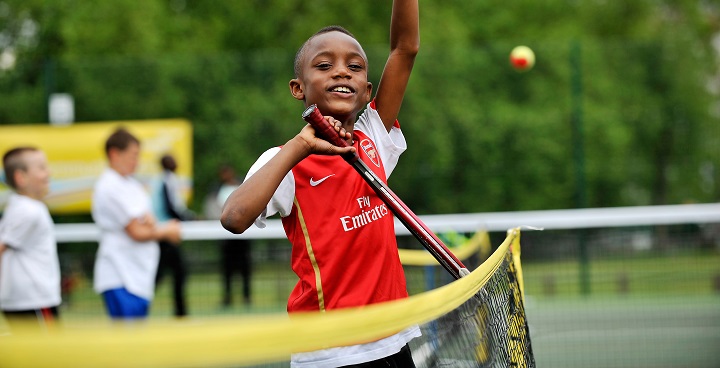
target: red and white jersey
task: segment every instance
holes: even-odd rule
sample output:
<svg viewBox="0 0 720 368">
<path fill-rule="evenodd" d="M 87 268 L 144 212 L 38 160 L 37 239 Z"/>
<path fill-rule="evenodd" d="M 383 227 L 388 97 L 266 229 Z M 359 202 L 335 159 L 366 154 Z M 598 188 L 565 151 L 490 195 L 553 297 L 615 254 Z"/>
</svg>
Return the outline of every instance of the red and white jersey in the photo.
<svg viewBox="0 0 720 368">
<path fill-rule="evenodd" d="M 406 282 L 398 254 L 392 213 L 355 170 L 340 157 L 312 155 L 301 162 L 284 178 L 264 211 L 254 223 L 263 229 L 267 217 L 280 213 L 286 234 L 292 245 L 292 268 L 300 279 L 289 297 L 288 312 L 328 310 L 364 305 L 407 297 Z M 387 131 L 371 102 L 354 125 L 353 142 L 361 159 L 385 182 L 395 167 L 399 157 L 406 148 L 406 143 L 397 121 L 391 131 Z M 292 353 L 291 368 L 321 368 L 360 363 L 375 360 L 398 352 L 407 342 L 421 334 L 416 325 L 380 340 L 307 352 Z M 250 169 L 248 178 L 281 150 L 277 147 L 266 151 Z"/>
<path fill-rule="evenodd" d="M 356 171 L 339 156 L 322 156 L 314 155 L 307 158 L 294 167 L 292 171 L 295 179 L 295 200 L 291 213 L 282 220 L 285 231 L 293 246 L 292 268 L 301 278 L 288 300 L 288 312 L 301 311 L 325 310 L 364 305 L 407 297 L 407 292 L 403 270 L 399 260 L 392 213 Z M 385 173 L 376 151 L 374 142 L 362 132 L 354 131 L 354 143 L 361 158 L 381 179 L 385 180 Z"/>
<path fill-rule="evenodd" d="M 407 297 L 405 277 L 398 255 L 393 216 L 388 207 L 354 169 L 339 156 L 311 155 L 293 168 L 280 185 L 264 212 L 256 221 L 256 225 L 264 227 L 265 217 L 280 213 L 287 237 L 292 243 L 292 268 L 300 279 L 288 300 L 288 312 L 326 310 L 365 305 Z M 355 124 L 353 142 L 360 158 L 385 182 L 406 146 L 398 123 L 388 133 L 371 103 Z M 261 156 L 248 173 L 248 178 L 278 152 L 280 148 L 273 148 Z"/>
</svg>

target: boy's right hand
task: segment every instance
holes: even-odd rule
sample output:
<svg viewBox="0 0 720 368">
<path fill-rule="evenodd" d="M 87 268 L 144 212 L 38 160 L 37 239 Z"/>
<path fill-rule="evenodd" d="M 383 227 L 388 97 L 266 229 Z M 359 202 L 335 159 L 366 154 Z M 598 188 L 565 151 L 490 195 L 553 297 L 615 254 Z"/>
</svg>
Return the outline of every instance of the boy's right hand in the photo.
<svg viewBox="0 0 720 368">
<path fill-rule="evenodd" d="M 182 239 L 181 234 L 181 225 L 179 221 L 174 218 L 163 225 L 162 230 L 163 236 L 165 240 L 176 245 L 180 244 Z"/>
</svg>

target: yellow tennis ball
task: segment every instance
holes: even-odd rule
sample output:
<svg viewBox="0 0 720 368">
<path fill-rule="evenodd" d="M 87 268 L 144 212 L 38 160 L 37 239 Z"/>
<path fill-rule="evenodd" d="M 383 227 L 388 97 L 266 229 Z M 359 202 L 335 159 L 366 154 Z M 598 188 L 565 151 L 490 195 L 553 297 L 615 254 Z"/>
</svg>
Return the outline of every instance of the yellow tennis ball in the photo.
<svg viewBox="0 0 720 368">
<path fill-rule="evenodd" d="M 535 62 L 535 55 L 533 51 L 529 47 L 520 45 L 522 46 L 517 46 L 511 51 L 510 56 L 510 63 L 512 67 L 519 71 L 525 71 L 529 70 L 534 66 Z"/>
</svg>

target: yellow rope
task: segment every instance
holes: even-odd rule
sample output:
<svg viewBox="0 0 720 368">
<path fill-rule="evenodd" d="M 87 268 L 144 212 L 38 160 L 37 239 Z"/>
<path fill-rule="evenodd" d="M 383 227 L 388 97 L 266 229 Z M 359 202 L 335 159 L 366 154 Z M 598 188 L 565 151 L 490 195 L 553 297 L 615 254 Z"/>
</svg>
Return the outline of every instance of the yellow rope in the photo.
<svg viewBox="0 0 720 368">
<path fill-rule="evenodd" d="M 486 231 L 478 231 L 469 239 L 459 246 L 454 248 L 448 248 L 460 261 L 467 259 L 474 254 L 478 253 L 484 258 L 488 256 L 491 248 L 489 236 Z M 401 263 L 404 265 L 420 266 L 429 265 L 438 265 L 438 263 L 432 255 L 425 250 L 416 250 L 400 249 L 399 252 Z"/>
</svg>

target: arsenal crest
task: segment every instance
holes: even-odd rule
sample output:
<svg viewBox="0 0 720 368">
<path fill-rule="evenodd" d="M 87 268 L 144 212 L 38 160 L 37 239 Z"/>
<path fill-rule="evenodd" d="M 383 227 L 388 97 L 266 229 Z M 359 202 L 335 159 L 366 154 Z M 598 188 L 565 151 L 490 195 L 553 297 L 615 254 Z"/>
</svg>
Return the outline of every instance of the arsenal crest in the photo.
<svg viewBox="0 0 720 368">
<path fill-rule="evenodd" d="M 377 151 L 372 141 L 368 139 L 363 139 L 359 144 L 359 145 L 366 155 L 371 161 L 373 163 L 378 167 L 380 167 L 380 163 Z"/>
</svg>

